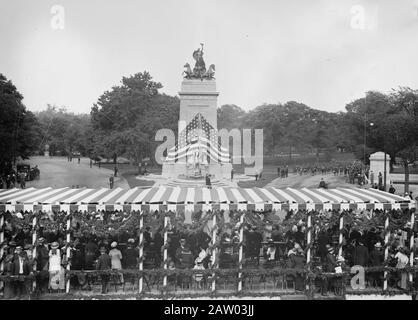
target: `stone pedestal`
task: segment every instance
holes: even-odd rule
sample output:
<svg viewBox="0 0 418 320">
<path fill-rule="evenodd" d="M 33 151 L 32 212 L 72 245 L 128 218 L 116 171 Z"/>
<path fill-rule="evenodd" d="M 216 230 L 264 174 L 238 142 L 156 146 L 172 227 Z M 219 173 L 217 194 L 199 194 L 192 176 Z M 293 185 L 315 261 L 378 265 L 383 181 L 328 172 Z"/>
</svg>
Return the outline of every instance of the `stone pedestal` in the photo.
<svg viewBox="0 0 418 320">
<path fill-rule="evenodd" d="M 213 128 L 217 129 L 217 98 L 219 94 L 216 90 L 216 80 L 211 80 L 189 79 L 184 79 L 182 83 L 181 90 L 179 93 L 180 99 L 180 110 L 178 128 L 179 134 L 193 118 L 199 113 L 206 119 Z"/>
<path fill-rule="evenodd" d="M 383 178 L 381 179 L 384 179 L 385 164 L 384 160 L 385 156 L 384 152 L 379 151 L 370 155 L 370 161 L 369 180 L 371 172 L 373 172 L 374 179 L 374 183 L 378 183 L 378 176 L 380 171 L 381 173 Z M 386 154 L 386 183 L 388 189 L 390 185 L 390 158 L 389 154 Z"/>
</svg>

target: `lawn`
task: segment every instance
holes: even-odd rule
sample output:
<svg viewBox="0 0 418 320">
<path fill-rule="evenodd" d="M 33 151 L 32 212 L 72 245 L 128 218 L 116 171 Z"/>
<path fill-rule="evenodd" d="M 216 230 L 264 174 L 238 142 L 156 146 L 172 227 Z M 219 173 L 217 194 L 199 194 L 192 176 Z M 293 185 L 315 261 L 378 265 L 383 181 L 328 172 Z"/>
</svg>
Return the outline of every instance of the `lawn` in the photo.
<svg viewBox="0 0 418 320">
<path fill-rule="evenodd" d="M 152 186 L 154 183 L 151 181 L 141 180 L 136 178 L 138 174 L 138 167 L 134 166 L 130 164 L 118 164 L 118 175 L 120 175 L 126 179 L 128 183 L 131 188 L 136 187 L 141 187 Z M 147 171 L 150 173 L 161 174 L 161 167 L 147 167 Z M 111 170 L 115 169 L 114 168 L 114 164 L 110 163 L 101 163 L 101 167 Z"/>
</svg>

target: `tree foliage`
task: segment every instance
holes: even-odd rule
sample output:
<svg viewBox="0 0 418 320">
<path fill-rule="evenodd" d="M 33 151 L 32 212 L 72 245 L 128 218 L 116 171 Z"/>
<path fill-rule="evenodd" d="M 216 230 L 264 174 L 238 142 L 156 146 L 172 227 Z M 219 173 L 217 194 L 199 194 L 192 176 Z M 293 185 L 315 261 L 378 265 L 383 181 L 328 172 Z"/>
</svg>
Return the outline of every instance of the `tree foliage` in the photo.
<svg viewBox="0 0 418 320">
<path fill-rule="evenodd" d="M 39 147 L 40 151 L 44 150 L 46 145 L 49 145 L 49 150 L 51 155 L 66 155 L 72 152 L 79 152 L 84 155 L 88 155 L 91 148 L 92 142 L 90 138 L 91 129 L 90 122 L 90 118 L 88 114 L 75 114 L 67 111 L 65 107 L 59 107 L 52 105 L 47 105 L 47 109 L 36 113 L 36 115 L 41 126 L 41 133 L 42 139 Z"/>
<path fill-rule="evenodd" d="M 157 92 L 163 87 L 160 83 L 153 81 L 151 75 L 146 71 L 122 79 L 121 85 L 113 87 L 110 91 L 106 91 L 98 100 L 91 110 L 91 117 L 94 139 L 94 154 L 109 158 L 116 154 L 125 155 L 136 162 L 140 161 L 144 157 L 153 158 L 153 154 L 157 145 L 154 141 L 155 134 L 159 129 L 168 128 L 176 132 L 179 114 L 179 99 Z"/>
<path fill-rule="evenodd" d="M 16 88 L 11 81 L 7 79 L 4 75 L 0 74 L 0 174 L 4 173 L 10 170 L 13 163 L 19 158 L 26 159 L 35 151 L 38 146 L 39 138 L 39 126 L 36 118 L 32 112 L 28 111 L 22 102 L 23 98 L 22 94 Z"/>
</svg>

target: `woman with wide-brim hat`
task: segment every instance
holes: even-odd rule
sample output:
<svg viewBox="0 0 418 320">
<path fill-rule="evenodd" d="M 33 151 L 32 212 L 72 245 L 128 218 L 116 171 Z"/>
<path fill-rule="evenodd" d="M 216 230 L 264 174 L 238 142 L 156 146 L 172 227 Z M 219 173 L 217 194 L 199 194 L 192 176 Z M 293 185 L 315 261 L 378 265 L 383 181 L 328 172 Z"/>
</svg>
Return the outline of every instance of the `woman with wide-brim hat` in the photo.
<svg viewBox="0 0 418 320">
<path fill-rule="evenodd" d="M 122 261 L 122 254 L 120 250 L 118 249 L 117 248 L 117 244 L 118 245 L 116 241 L 113 241 L 111 244 L 111 248 L 113 248 L 109 251 L 109 255 L 111 259 L 111 266 L 112 270 L 121 270 L 122 268 L 121 259 Z M 121 283 L 125 282 L 124 281 L 123 274 L 120 274 L 119 278 Z"/>
<path fill-rule="evenodd" d="M 59 247 L 59 243 L 55 241 L 51 245 L 51 249 L 49 252 L 49 290 L 56 290 L 58 289 L 63 290 L 65 285 L 64 281 L 61 281 L 62 279 L 61 253 Z"/>
</svg>

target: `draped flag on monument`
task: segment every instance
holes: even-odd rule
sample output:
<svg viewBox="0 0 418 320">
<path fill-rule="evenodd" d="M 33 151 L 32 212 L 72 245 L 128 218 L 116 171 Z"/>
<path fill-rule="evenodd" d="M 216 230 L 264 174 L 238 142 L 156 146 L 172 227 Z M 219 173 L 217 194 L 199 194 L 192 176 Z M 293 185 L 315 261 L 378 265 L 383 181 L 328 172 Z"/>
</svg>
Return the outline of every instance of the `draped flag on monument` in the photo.
<svg viewBox="0 0 418 320">
<path fill-rule="evenodd" d="M 225 163 L 229 163 L 230 161 L 228 150 L 222 147 L 218 141 L 218 136 L 217 132 L 206 120 L 199 112 L 179 135 L 179 139 L 176 145 L 168 151 L 167 161 L 177 161 L 185 159 L 187 157 L 193 157 L 198 151 L 200 156 L 206 157 L 209 163 L 209 157 L 213 162 Z"/>
</svg>

